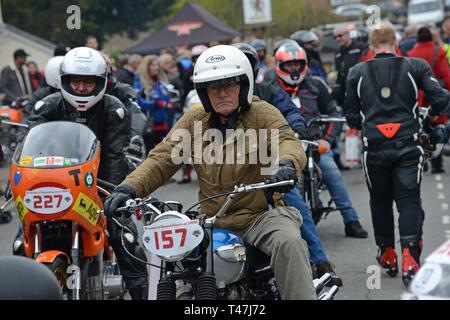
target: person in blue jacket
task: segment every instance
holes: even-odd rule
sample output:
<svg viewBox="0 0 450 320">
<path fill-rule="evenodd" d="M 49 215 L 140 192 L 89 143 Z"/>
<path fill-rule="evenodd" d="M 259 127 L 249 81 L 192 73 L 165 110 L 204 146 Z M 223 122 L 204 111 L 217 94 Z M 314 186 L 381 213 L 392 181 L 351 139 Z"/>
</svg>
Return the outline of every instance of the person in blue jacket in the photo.
<svg viewBox="0 0 450 320">
<path fill-rule="evenodd" d="M 335 272 L 327 257 L 315 225 L 313 221 L 311 213 L 297 186 L 290 191 L 284 194 L 284 198 L 288 205 L 296 208 L 301 213 L 303 220 L 300 230 L 303 238 L 307 242 L 311 260 L 315 267 L 315 272 L 317 277 L 321 277 L 325 273 L 331 273 L 331 280 L 327 285 L 335 285 L 342 286 L 342 280 Z M 276 83 L 265 83 L 255 84 L 255 95 L 268 102 L 278 108 L 293 129 L 298 135 L 300 139 L 310 140 L 314 140 L 314 134 L 306 128 L 306 122 L 299 109 L 295 105 L 288 94 Z M 233 45 L 242 51 L 248 58 L 252 66 L 256 78 L 259 68 L 257 51 L 251 45 L 244 43 L 237 43 Z"/>
<path fill-rule="evenodd" d="M 146 146 L 146 150 L 150 151 L 155 146 L 163 139 L 169 130 L 168 117 L 168 108 L 172 107 L 170 99 L 170 95 L 167 89 L 168 80 L 165 74 L 160 68 L 157 56 L 153 55 L 144 57 L 138 69 L 141 87 L 137 94 L 137 102 L 141 109 L 148 117 L 152 124 L 144 135 L 144 139 Z"/>
</svg>

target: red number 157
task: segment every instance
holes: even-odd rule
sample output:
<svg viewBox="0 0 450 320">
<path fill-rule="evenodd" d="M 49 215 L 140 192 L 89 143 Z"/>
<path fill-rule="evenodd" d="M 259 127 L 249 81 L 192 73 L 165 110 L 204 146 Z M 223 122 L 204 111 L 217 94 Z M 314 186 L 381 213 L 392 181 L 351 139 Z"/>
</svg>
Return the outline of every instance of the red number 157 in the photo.
<svg viewBox="0 0 450 320">
<path fill-rule="evenodd" d="M 159 232 L 161 233 L 161 237 L 162 245 L 163 249 L 168 249 L 173 248 L 174 244 L 173 235 L 173 230 L 166 230 Z M 175 229 L 174 232 L 176 233 L 180 233 L 181 237 L 179 247 L 183 247 L 185 243 L 186 235 L 187 231 L 184 227 L 179 229 Z M 158 251 L 160 248 L 160 239 L 158 231 L 155 231 L 154 234 L 155 242 L 155 246 Z"/>
</svg>

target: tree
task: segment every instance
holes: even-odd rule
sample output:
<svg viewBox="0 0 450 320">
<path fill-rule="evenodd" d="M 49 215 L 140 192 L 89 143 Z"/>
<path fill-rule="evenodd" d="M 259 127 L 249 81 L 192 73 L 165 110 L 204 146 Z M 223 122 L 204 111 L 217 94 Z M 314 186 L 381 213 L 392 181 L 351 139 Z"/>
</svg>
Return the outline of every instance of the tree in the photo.
<svg viewBox="0 0 450 320">
<path fill-rule="evenodd" d="M 319 25 L 336 21 L 336 17 L 331 14 L 331 10 L 328 4 L 325 6 L 323 0 L 319 5 L 318 1 L 304 0 L 272 0 L 272 18 L 275 25 L 269 29 L 267 36 L 287 36 L 299 29 L 308 29 Z M 232 27 L 240 30 L 244 29 L 242 0 L 231 0 L 227 1 L 217 0 L 177 0 L 170 11 L 175 12 L 187 2 L 198 3 L 219 19 L 225 22 Z"/>
<path fill-rule="evenodd" d="M 167 14 L 167 8 L 175 1 L 171 0 L 113 0 L 57 0 L 3 0 L 2 5 L 5 22 L 55 43 L 71 46 L 78 46 L 84 44 L 86 36 L 91 34 L 96 36 L 100 42 L 108 35 L 125 32 L 132 37 L 139 31 L 148 29 L 151 21 L 162 21 Z M 81 10 L 81 30 L 68 30 L 66 23 L 70 15 L 65 12 L 70 5 L 78 5 Z"/>
</svg>

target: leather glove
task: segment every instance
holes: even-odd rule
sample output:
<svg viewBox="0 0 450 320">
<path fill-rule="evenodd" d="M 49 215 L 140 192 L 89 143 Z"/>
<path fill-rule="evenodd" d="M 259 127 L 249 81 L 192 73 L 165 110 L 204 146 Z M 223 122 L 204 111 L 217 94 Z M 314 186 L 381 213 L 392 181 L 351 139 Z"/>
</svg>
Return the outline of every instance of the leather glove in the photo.
<svg viewBox="0 0 450 320">
<path fill-rule="evenodd" d="M 298 138 L 302 140 L 304 140 L 313 141 L 315 137 L 314 138 L 314 133 L 309 129 L 305 127 L 298 125 L 293 128 L 293 130 L 298 134 Z"/>
<path fill-rule="evenodd" d="M 131 214 L 128 212 L 123 211 L 121 212 L 117 212 L 117 209 L 126 205 L 127 200 L 135 198 L 135 192 L 129 186 L 125 185 L 118 185 L 113 191 L 106 199 L 104 205 L 104 211 L 106 216 L 110 218 L 114 216 L 119 217 L 125 214 L 128 218 Z"/>
<path fill-rule="evenodd" d="M 322 136 L 322 132 L 320 128 L 315 127 L 311 127 L 307 128 L 299 125 L 293 128 L 294 131 L 298 134 L 300 139 L 312 141 L 314 141 L 321 138 Z"/>
<path fill-rule="evenodd" d="M 296 171 L 295 166 L 290 160 L 281 160 L 278 164 L 278 169 L 269 177 L 265 179 L 265 183 L 274 183 L 283 181 L 288 180 L 293 180 L 297 183 L 297 175 Z M 265 189 L 265 194 L 269 204 L 273 205 L 273 192 L 285 193 L 290 191 L 296 184 L 290 185 L 274 187 Z"/>
</svg>

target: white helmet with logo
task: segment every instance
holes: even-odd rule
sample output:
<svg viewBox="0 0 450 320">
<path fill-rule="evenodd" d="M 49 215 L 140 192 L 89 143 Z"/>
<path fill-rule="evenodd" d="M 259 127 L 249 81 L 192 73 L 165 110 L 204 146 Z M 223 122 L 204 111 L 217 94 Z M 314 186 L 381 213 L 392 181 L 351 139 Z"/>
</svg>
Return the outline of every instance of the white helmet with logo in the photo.
<svg viewBox="0 0 450 320">
<path fill-rule="evenodd" d="M 205 88 L 212 83 L 227 83 L 233 81 L 241 83 L 239 98 L 239 107 L 246 107 L 251 104 L 254 87 L 253 71 L 250 63 L 247 57 L 242 51 L 235 47 L 227 45 L 219 45 L 208 49 L 200 55 L 195 65 L 193 76 L 193 82 L 205 111 L 210 112 L 213 110 Z"/>
<path fill-rule="evenodd" d="M 99 52 L 93 49 L 85 47 L 79 47 L 71 50 L 65 55 L 61 67 L 61 91 L 64 98 L 68 102 L 79 111 L 85 111 L 94 105 L 104 97 L 107 84 L 107 65 L 105 60 Z M 93 92 L 87 95 L 76 94 L 72 89 L 70 83 L 71 76 L 96 76 L 96 84 Z"/>
<path fill-rule="evenodd" d="M 53 88 L 59 90 L 61 89 L 61 65 L 64 58 L 63 56 L 57 56 L 48 60 L 47 64 L 46 64 L 44 73 L 45 77 L 45 80 L 48 85 Z"/>
</svg>

